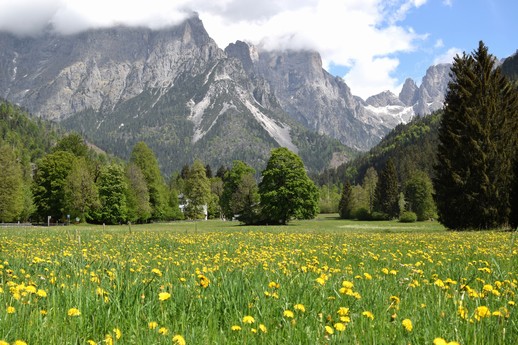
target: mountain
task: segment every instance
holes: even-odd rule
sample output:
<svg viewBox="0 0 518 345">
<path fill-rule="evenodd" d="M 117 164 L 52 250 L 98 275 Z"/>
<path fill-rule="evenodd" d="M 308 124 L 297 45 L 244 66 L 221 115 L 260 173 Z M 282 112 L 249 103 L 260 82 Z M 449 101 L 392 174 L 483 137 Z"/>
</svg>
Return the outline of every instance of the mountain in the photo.
<svg viewBox="0 0 518 345">
<path fill-rule="evenodd" d="M 50 29 L 36 37 L 20 37 L 0 32 L 0 96 L 24 107 L 37 116 L 59 122 L 67 128 L 81 133 L 91 142 L 108 152 L 127 158 L 136 142 L 143 140 L 154 150 L 166 175 L 199 158 L 211 166 L 230 165 L 234 159 L 243 160 L 260 170 L 264 167 L 271 147 L 285 146 L 300 154 L 310 171 L 319 171 L 332 164 L 338 164 L 350 158 L 353 151 L 345 146 L 364 151 L 374 146 L 396 125 L 407 122 L 416 114 L 425 114 L 441 103 L 441 92 L 433 89 L 441 85 L 444 75 L 439 67 L 430 71 L 419 88 L 409 82 L 399 98 L 387 93 L 374 96 L 365 101 L 353 95 L 343 79 L 331 75 L 323 69 L 320 55 L 313 51 L 270 51 L 239 41 L 221 50 L 210 37 L 199 18 L 195 14 L 180 25 L 156 31 L 144 28 L 117 27 L 87 31 L 72 35 L 59 35 Z"/>
</svg>

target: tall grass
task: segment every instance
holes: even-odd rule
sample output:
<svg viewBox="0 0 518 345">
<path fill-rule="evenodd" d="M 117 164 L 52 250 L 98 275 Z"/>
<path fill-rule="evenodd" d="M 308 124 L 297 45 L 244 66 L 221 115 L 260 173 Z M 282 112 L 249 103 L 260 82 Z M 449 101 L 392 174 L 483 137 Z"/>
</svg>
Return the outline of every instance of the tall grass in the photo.
<svg viewBox="0 0 518 345">
<path fill-rule="evenodd" d="M 29 344 L 170 344 L 175 335 L 181 335 L 188 344 L 431 344 L 438 337 L 463 344 L 518 344 L 518 314 L 515 306 L 518 281 L 518 249 L 511 247 L 511 234 L 502 232 L 450 233 L 434 223 L 401 224 L 394 222 L 363 223 L 321 218 L 313 221 L 297 222 L 285 227 L 243 227 L 227 222 L 184 222 L 168 224 L 139 225 L 110 227 L 74 226 L 55 228 L 0 229 L 0 339 L 10 343 L 21 340 Z M 405 319 L 411 320 L 412 331 L 401 324 Z M 69 316 L 73 307 L 81 314 Z"/>
</svg>

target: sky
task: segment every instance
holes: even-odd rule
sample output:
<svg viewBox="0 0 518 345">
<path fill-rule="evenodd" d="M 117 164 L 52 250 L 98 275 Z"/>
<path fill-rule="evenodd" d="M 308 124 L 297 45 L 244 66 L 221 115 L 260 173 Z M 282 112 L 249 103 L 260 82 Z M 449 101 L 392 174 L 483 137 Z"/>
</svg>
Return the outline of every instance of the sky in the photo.
<svg viewBox="0 0 518 345">
<path fill-rule="evenodd" d="M 262 45 L 266 49 L 313 49 L 321 54 L 324 68 L 332 74 L 343 78 L 354 94 L 364 98 L 388 90 L 398 94 L 406 78 L 412 78 L 419 85 L 429 66 L 439 63 L 451 62 L 454 55 L 473 52 L 481 39 L 488 46 L 489 52 L 500 59 L 513 55 L 518 49 L 518 1 L 513 0 L 143 0 L 0 0 L 0 29 L 23 35 L 36 35 L 50 25 L 57 31 L 66 34 L 73 34 L 87 29 L 121 25 L 145 26 L 156 29 L 178 24 L 194 12 L 198 13 L 208 33 L 223 50 L 230 43 L 240 40 Z"/>
</svg>

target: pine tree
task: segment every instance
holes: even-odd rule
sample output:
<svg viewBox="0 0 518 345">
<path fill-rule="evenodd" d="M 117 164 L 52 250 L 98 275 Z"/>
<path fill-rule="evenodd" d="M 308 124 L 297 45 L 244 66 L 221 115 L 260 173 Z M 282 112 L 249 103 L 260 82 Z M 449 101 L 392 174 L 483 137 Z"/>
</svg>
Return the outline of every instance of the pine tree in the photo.
<svg viewBox="0 0 518 345">
<path fill-rule="evenodd" d="M 393 160 L 389 159 L 386 163 L 381 173 L 375 190 L 374 211 L 383 213 L 390 218 L 397 218 L 399 215 L 399 206 L 398 202 L 399 198 L 399 190 L 397 172 Z"/>
<path fill-rule="evenodd" d="M 348 180 L 346 182 L 343 188 L 340 201 L 339 202 L 339 214 L 341 219 L 350 219 L 352 216 L 352 187 Z"/>
<path fill-rule="evenodd" d="M 455 57 L 451 72 L 452 81 L 448 85 L 444 113 L 439 131 L 438 161 L 434 171 L 436 175 L 434 182 L 439 219 L 446 227 L 454 229 L 487 229 L 501 226 L 507 223 L 510 212 L 511 161 L 516 147 L 516 138 L 518 111 L 518 96 L 500 70 L 494 68 L 495 58 L 489 54 L 486 46 L 480 41 L 479 48 L 470 55 L 465 54 Z"/>
</svg>

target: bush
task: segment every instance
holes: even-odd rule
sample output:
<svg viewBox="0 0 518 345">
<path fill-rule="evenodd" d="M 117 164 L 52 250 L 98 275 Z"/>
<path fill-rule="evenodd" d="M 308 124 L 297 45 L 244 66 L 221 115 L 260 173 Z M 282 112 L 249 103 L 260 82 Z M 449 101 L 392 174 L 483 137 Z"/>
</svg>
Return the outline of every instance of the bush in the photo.
<svg viewBox="0 0 518 345">
<path fill-rule="evenodd" d="M 381 212 L 373 212 L 370 219 L 378 221 L 385 220 L 389 220 L 390 218 L 388 214 Z"/>
<path fill-rule="evenodd" d="M 416 213 L 408 211 L 404 211 L 400 216 L 399 221 L 403 223 L 412 223 L 417 221 L 417 217 Z"/>
<path fill-rule="evenodd" d="M 356 219 L 363 221 L 367 220 L 371 220 L 371 216 L 369 210 L 365 208 L 360 208 L 355 211 L 354 215 Z"/>
</svg>

